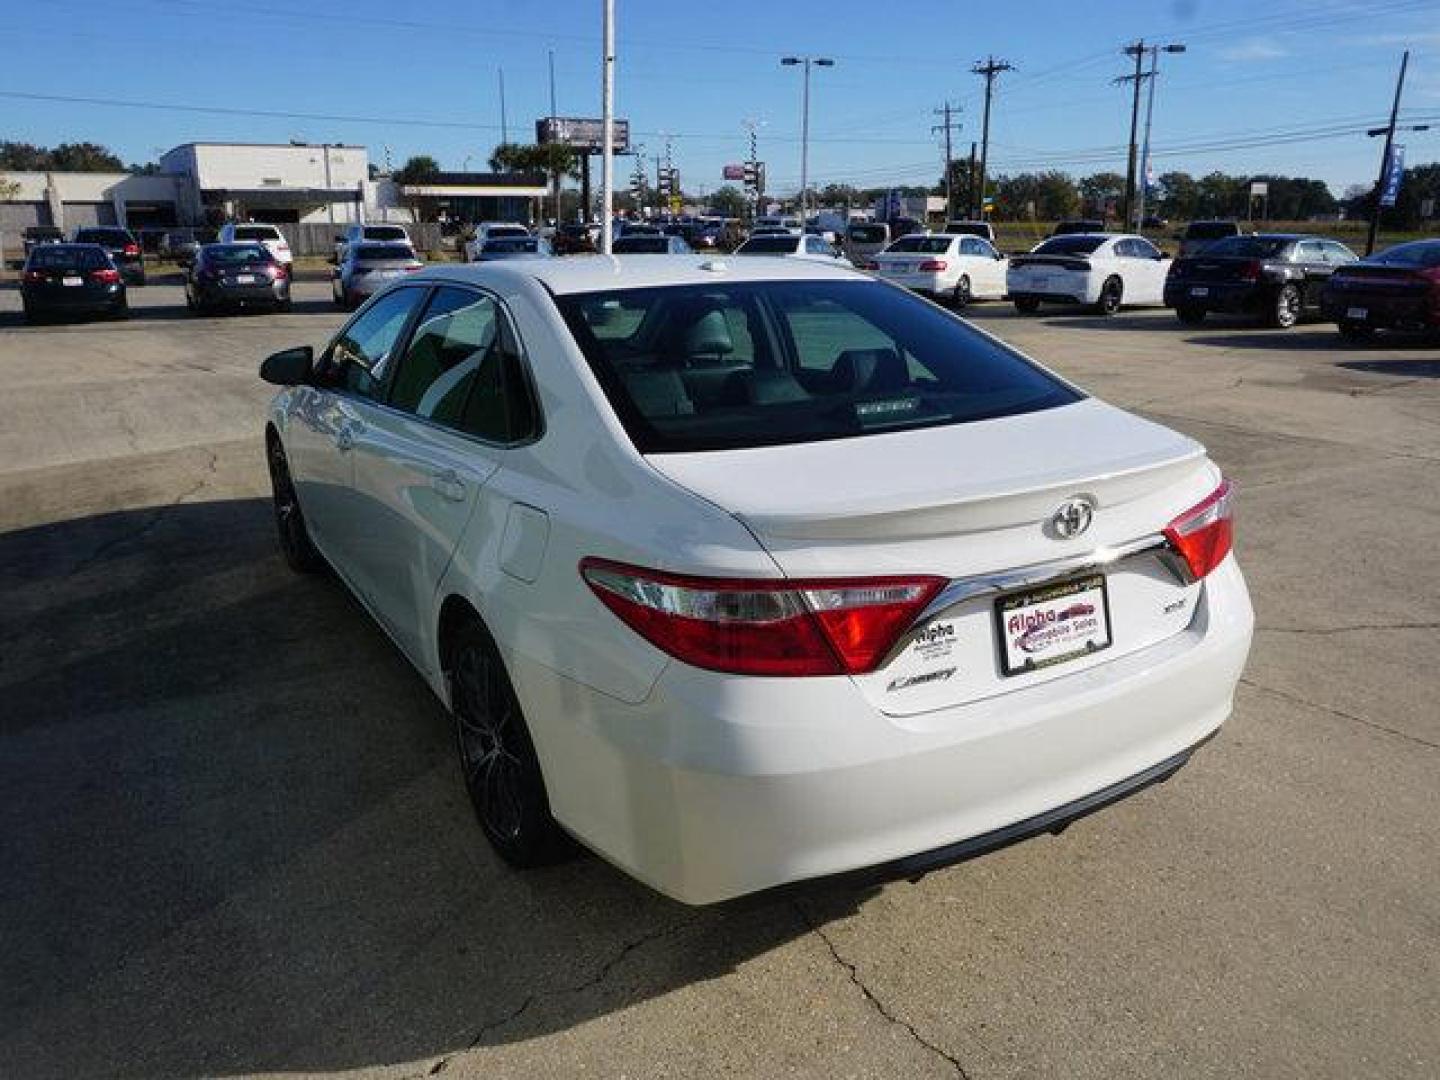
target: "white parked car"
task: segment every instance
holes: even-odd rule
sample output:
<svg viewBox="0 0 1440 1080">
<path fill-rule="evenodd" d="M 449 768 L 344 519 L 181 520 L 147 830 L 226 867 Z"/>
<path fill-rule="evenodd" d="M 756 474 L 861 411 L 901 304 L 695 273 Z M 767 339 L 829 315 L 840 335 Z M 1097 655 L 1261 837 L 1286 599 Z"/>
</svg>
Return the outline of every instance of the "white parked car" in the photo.
<svg viewBox="0 0 1440 1080">
<path fill-rule="evenodd" d="M 287 266 L 293 265 L 293 255 L 287 240 L 277 226 L 270 224 L 247 222 L 229 222 L 222 226 L 218 238 L 219 243 L 236 243 L 257 242 L 261 244 L 281 263 Z"/>
<path fill-rule="evenodd" d="M 998 299 L 1006 296 L 1008 260 L 986 240 L 974 235 L 911 234 L 897 240 L 863 266 L 890 282 L 960 306 L 979 299 Z"/>
<path fill-rule="evenodd" d="M 1232 488 L 1194 440 L 1096 400 L 953 314 L 859 272 L 797 260 L 638 256 L 428 267 L 369 300 L 316 358 L 308 346 L 270 356 L 260 373 L 280 386 L 264 429 L 282 551 L 299 571 L 333 567 L 453 713 L 464 780 L 483 831 L 503 858 L 522 866 L 557 858 L 572 836 L 643 881 L 687 903 L 712 902 L 791 881 L 879 865 L 888 873 L 919 873 L 1063 823 L 1173 773 L 1226 719 L 1251 640 L 1253 611 L 1231 548 Z"/>
<path fill-rule="evenodd" d="M 463 243 L 462 250 L 462 259 L 466 262 L 476 261 L 487 242 L 494 239 L 513 238 L 524 238 L 532 236 L 531 231 L 524 225 L 517 223 L 493 222 L 483 222 L 476 226 L 472 236 Z"/>
<path fill-rule="evenodd" d="M 1009 261 L 1008 292 L 1018 311 L 1033 314 L 1043 302 L 1092 305 L 1100 315 L 1114 315 L 1124 306 L 1163 306 L 1164 283 L 1169 269 L 1169 257 L 1148 240 L 1139 236 L 1109 233 L 1078 233 L 1052 237 L 1037 245 L 1029 254 L 1014 257 Z"/>
<path fill-rule="evenodd" d="M 777 230 L 798 235 L 803 231 L 801 220 L 797 217 L 778 215 L 764 215 L 754 218 L 752 233 Z"/>
<path fill-rule="evenodd" d="M 402 243 L 414 247 L 405 228 L 399 224 L 379 223 L 350 223 L 343 233 L 335 237 L 334 261 L 337 265 L 344 261 L 348 249 L 356 244 L 365 243 Z"/>
<path fill-rule="evenodd" d="M 734 250 L 733 254 L 737 256 L 777 256 L 849 267 L 851 263 L 836 246 L 821 236 L 786 232 L 769 232 L 754 234 Z"/>
</svg>

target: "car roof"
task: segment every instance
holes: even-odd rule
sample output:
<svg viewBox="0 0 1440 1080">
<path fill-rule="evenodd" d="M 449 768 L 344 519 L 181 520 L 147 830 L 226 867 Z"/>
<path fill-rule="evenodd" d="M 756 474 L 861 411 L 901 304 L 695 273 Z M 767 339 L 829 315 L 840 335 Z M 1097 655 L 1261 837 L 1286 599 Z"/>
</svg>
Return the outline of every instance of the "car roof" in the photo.
<svg viewBox="0 0 1440 1080">
<path fill-rule="evenodd" d="M 103 252 L 105 250 L 102 245 L 97 244 L 77 242 L 68 242 L 64 243 L 45 245 L 44 250 L 48 252 L 53 251 L 78 250 L 99 250 Z"/>
<path fill-rule="evenodd" d="M 823 280 L 873 281 L 872 277 L 849 268 L 786 258 L 762 259 L 747 258 L 733 259 L 709 255 L 635 254 L 622 259 L 600 255 L 588 255 L 488 264 L 434 264 L 409 277 L 409 281 L 449 280 L 501 286 L 537 282 L 555 295 L 676 285 L 718 285 L 737 282 Z"/>
</svg>

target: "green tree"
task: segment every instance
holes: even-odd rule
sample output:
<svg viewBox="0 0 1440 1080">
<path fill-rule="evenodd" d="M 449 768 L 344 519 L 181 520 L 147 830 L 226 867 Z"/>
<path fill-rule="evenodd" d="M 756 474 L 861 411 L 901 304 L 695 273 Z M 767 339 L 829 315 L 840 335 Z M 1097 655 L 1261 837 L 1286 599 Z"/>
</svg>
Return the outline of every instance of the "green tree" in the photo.
<svg viewBox="0 0 1440 1080">
<path fill-rule="evenodd" d="M 416 155 L 409 158 L 401 168 L 394 173 L 393 178 L 395 182 L 404 185 L 410 185 L 419 184 L 436 176 L 442 171 L 437 160 L 429 155 Z"/>
<path fill-rule="evenodd" d="M 51 168 L 60 171 L 87 172 L 115 172 L 124 171 L 124 166 L 121 160 L 107 148 L 90 142 L 58 144 L 50 153 Z"/>
<path fill-rule="evenodd" d="M 1086 212 L 1108 217 L 1111 209 L 1123 196 L 1125 185 L 1125 176 L 1112 171 L 1104 171 L 1084 177 L 1079 182 L 1079 192 Z"/>
<path fill-rule="evenodd" d="M 581 170 L 580 156 L 572 147 L 559 143 L 534 144 L 502 143 L 496 146 L 489 157 L 489 167 L 499 172 L 542 173 L 552 179 L 557 176 L 579 179 Z"/>
<path fill-rule="evenodd" d="M 1195 217 L 1244 217 L 1247 208 L 1248 192 L 1247 181 L 1217 171 L 1202 177 L 1198 183 L 1198 196 Z"/>
<path fill-rule="evenodd" d="M 1188 172 L 1173 171 L 1162 174 L 1158 177 L 1158 206 L 1161 214 L 1173 219 L 1187 221 L 1194 218 L 1199 196 L 1198 184 Z"/>
<path fill-rule="evenodd" d="M 859 205 L 861 199 L 861 192 L 856 188 L 847 184 L 832 183 L 826 186 L 818 192 L 816 200 L 820 205 L 835 207 Z"/>
<path fill-rule="evenodd" d="M 1078 210 L 1080 202 L 1080 193 L 1074 180 L 1064 172 L 1052 170 L 1037 175 L 1037 216 L 1040 220 L 1055 221 L 1073 216 Z"/>
<path fill-rule="evenodd" d="M 0 169 L 15 171 L 43 171 L 49 167 L 50 153 L 47 149 L 28 143 L 12 141 L 2 141 L 0 145 Z"/>
<path fill-rule="evenodd" d="M 709 196 L 709 205 L 715 213 L 728 217 L 740 217 L 744 215 L 748 207 L 748 203 L 744 194 L 734 186 L 728 185 L 718 189 Z"/>
</svg>

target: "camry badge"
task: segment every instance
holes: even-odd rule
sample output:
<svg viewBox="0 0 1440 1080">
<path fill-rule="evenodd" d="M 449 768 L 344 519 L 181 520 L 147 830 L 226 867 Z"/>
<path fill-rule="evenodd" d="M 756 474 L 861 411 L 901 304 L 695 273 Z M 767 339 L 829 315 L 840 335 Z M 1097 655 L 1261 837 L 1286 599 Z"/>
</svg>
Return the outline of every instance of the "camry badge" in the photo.
<svg viewBox="0 0 1440 1080">
<path fill-rule="evenodd" d="M 1089 501 L 1079 498 L 1072 498 L 1061 504 L 1050 518 L 1050 524 L 1059 539 L 1070 539 L 1084 533 L 1090 526 L 1093 515 L 1093 507 Z"/>
</svg>

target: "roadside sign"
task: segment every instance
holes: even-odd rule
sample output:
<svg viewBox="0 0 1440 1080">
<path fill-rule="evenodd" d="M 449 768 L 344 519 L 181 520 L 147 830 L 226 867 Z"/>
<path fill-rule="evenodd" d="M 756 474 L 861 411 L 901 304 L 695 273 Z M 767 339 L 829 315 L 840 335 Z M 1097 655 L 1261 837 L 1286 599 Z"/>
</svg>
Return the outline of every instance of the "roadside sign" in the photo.
<svg viewBox="0 0 1440 1080">
<path fill-rule="evenodd" d="M 746 179 L 746 168 L 744 164 L 727 164 L 723 166 L 722 175 L 723 179 L 727 181 L 742 181 Z"/>
<path fill-rule="evenodd" d="M 603 151 L 604 128 L 602 119 L 547 117 L 536 120 L 536 139 L 538 144 L 560 143 L 588 153 L 599 153 Z M 624 119 L 612 120 L 612 128 L 615 153 L 624 154 L 629 152 L 629 121 Z"/>
<path fill-rule="evenodd" d="M 1384 181 L 1381 188 L 1380 203 L 1382 207 L 1395 207 L 1403 176 L 1405 146 L 1398 144 L 1393 144 L 1386 164 Z"/>
</svg>

